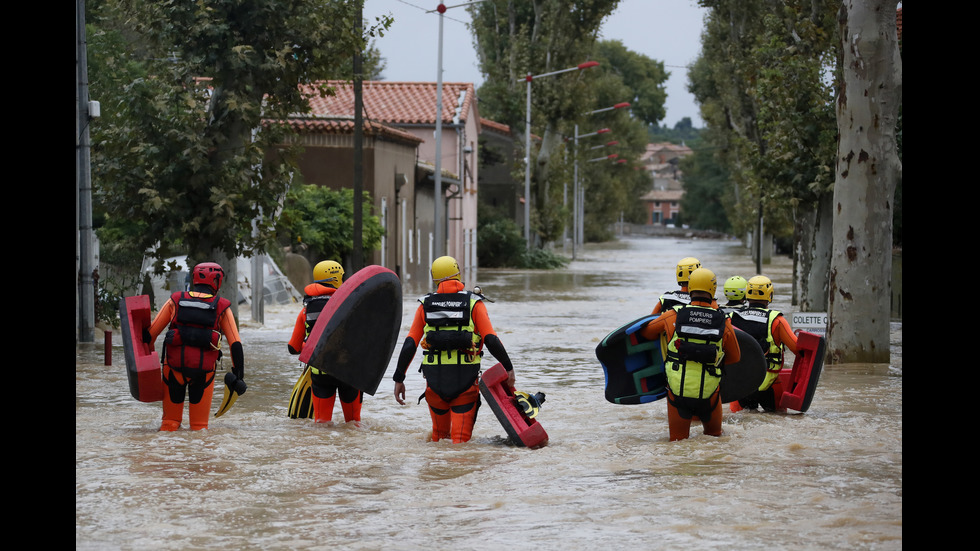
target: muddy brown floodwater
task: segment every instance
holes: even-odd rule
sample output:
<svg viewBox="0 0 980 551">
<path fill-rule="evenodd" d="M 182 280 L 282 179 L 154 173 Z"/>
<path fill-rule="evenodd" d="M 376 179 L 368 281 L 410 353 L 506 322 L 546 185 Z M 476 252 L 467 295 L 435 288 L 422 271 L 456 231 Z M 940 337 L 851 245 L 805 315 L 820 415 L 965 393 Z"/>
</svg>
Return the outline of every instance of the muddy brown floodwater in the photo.
<svg viewBox="0 0 980 551">
<path fill-rule="evenodd" d="M 806 414 L 725 413 L 723 437 L 706 437 L 695 428 L 689 440 L 669 443 L 664 401 L 632 406 L 612 405 L 603 399 L 604 374 L 593 353 L 598 341 L 617 326 L 648 313 L 661 293 L 675 287 L 673 268 L 679 258 L 695 255 L 723 281 L 731 275 L 754 276 L 754 264 L 738 241 L 626 238 L 611 243 L 588 247 L 565 269 L 553 271 L 480 270 L 475 281 L 492 300 L 488 312 L 517 369 L 517 389 L 548 395 L 538 418 L 550 436 L 549 445 L 536 451 L 513 446 L 487 406 L 481 410 L 471 443 L 428 442 L 429 417 L 424 404 L 399 406 L 392 396 L 393 357 L 377 395 L 365 397 L 361 427 L 287 419 L 288 395 L 302 367 L 285 349 L 298 307 L 266 307 L 264 326 L 252 322 L 242 307 L 241 331 L 246 353 L 248 392 L 205 432 L 159 433 L 160 405 L 137 402 L 129 395 L 118 332 L 114 333 L 113 366 L 104 366 L 102 344 L 76 346 L 76 550 L 229 549 L 490 550 L 548 545 L 571 551 L 611 545 L 634 549 L 902 549 L 902 323 L 893 322 L 891 363 L 825 366 L 812 405 Z M 790 313 L 791 260 L 777 256 L 765 269 L 777 286 L 774 307 Z M 400 342 L 407 332 L 422 289 L 406 288 Z M 424 386 L 417 356 L 406 381 L 408 397 L 421 395 Z"/>
</svg>

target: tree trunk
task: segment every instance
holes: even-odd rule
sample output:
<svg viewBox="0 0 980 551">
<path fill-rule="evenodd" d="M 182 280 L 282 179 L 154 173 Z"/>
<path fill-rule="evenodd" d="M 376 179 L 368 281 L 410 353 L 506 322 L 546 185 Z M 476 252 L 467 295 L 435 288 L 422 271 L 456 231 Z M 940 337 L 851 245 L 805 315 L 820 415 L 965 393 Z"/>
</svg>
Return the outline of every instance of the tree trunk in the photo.
<svg viewBox="0 0 980 551">
<path fill-rule="evenodd" d="M 808 295 L 808 275 L 811 269 L 812 262 L 813 234 L 815 230 L 816 209 L 799 208 L 795 214 L 794 219 L 793 288 L 792 304 L 802 309 L 801 304 L 805 302 Z"/>
<path fill-rule="evenodd" d="M 819 199 L 800 219 L 797 223 L 800 239 L 797 250 L 800 268 L 797 280 L 799 287 L 799 306 L 801 312 L 825 312 L 828 306 L 828 282 L 831 264 L 833 228 L 832 195 L 826 194 Z"/>
<path fill-rule="evenodd" d="M 897 155 L 896 126 L 902 98 L 902 63 L 898 49 L 896 22 L 897 0 L 846 0 L 839 13 L 843 48 L 843 85 L 838 101 L 837 115 L 840 134 L 834 195 L 833 253 L 829 294 L 828 354 L 833 363 L 867 362 L 887 363 L 890 355 L 890 306 L 893 198 L 902 165 Z"/>
</svg>

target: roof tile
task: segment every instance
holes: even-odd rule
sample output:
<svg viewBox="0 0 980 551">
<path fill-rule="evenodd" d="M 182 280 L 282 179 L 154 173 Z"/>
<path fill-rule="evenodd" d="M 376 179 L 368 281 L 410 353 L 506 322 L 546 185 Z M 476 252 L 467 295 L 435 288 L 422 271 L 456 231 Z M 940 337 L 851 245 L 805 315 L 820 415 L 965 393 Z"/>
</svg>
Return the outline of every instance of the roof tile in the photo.
<svg viewBox="0 0 980 551">
<path fill-rule="evenodd" d="M 437 101 L 437 82 L 408 82 L 364 81 L 362 85 L 362 98 L 366 118 L 388 124 L 435 124 L 435 108 Z M 325 81 L 336 91 L 334 95 L 322 97 L 308 86 L 313 117 L 334 116 L 351 116 L 354 111 L 354 99 L 353 86 L 350 81 Z M 466 121 L 471 108 L 476 109 L 475 90 L 473 83 L 443 83 L 443 104 L 442 115 L 444 124 L 451 124 L 459 111 L 459 121 Z M 459 98 L 464 92 L 462 105 L 459 105 Z"/>
</svg>

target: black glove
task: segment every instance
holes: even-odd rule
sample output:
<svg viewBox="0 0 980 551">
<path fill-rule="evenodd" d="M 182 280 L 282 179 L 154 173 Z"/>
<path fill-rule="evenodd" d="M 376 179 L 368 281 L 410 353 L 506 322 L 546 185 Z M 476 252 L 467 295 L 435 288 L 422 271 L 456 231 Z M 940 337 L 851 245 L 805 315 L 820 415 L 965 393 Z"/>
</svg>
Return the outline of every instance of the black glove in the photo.
<svg viewBox="0 0 980 551">
<path fill-rule="evenodd" d="M 232 372 L 227 372 L 225 376 L 225 386 L 233 391 L 240 396 L 245 393 L 247 389 L 247 385 L 244 380 L 236 376 L 236 374 Z"/>
</svg>

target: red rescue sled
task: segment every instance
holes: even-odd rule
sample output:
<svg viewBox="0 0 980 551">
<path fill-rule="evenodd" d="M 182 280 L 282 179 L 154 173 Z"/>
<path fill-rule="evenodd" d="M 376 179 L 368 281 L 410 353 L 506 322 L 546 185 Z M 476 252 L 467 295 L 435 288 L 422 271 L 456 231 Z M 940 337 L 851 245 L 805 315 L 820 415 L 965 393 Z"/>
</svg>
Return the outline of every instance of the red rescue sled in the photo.
<svg viewBox="0 0 980 551">
<path fill-rule="evenodd" d="M 792 369 L 784 369 L 780 371 L 779 381 L 783 389 L 783 394 L 779 397 L 778 410 L 790 409 L 801 412 L 806 412 L 810 406 L 822 369 L 825 352 L 825 338 L 817 334 L 801 331 L 797 338 L 797 352 Z"/>
<path fill-rule="evenodd" d="M 162 379 L 161 361 L 152 343 L 144 343 L 142 338 L 143 330 L 148 329 L 152 322 L 149 297 L 144 295 L 125 297 L 120 301 L 120 313 L 125 361 L 131 395 L 140 402 L 157 402 L 163 400 L 165 388 Z"/>
<path fill-rule="evenodd" d="M 548 443 L 548 435 L 540 424 L 534 419 L 529 418 L 517 408 L 517 399 L 511 389 L 507 388 L 506 383 L 508 376 L 502 364 L 498 363 L 481 375 L 479 386 L 482 395 L 513 442 L 518 445 L 534 449 L 544 446 Z"/>
</svg>

